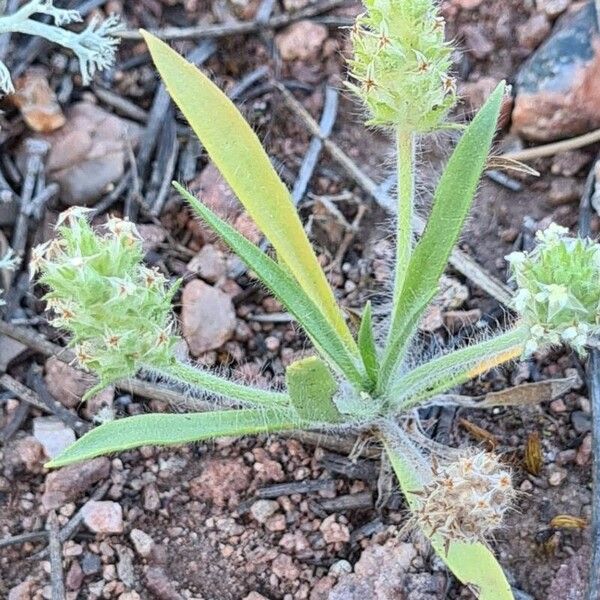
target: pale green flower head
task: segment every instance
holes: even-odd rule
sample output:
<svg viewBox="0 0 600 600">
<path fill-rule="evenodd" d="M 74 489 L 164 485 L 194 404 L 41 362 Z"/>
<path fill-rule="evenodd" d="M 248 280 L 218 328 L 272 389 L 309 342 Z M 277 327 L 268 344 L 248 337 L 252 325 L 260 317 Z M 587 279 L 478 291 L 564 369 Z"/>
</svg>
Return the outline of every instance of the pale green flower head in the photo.
<svg viewBox="0 0 600 600">
<path fill-rule="evenodd" d="M 456 103 L 456 82 L 449 73 L 451 65 L 451 46 L 446 43 L 444 22 L 433 0 L 364 0 L 366 12 L 358 17 L 351 36 L 355 56 L 349 61 L 351 77 L 355 82 L 347 84 L 366 104 L 371 114 L 370 124 L 393 126 L 402 131 L 414 133 L 425 133 L 441 128 L 448 112 Z"/>
<path fill-rule="evenodd" d="M 18 266 L 20 262 L 19 258 L 15 256 L 13 250 L 9 248 L 5 255 L 0 258 L 0 270 L 4 269 L 14 271 Z M 3 306 L 5 303 L 0 297 L 0 306 Z"/>
<path fill-rule="evenodd" d="M 110 217 L 105 227 L 106 235 L 99 235 L 91 227 L 84 215 L 85 209 L 76 207 L 62 214 L 57 227 L 57 238 L 34 249 L 31 261 L 32 276 L 39 271 L 39 281 L 50 289 L 45 298 L 54 316 L 52 324 L 68 331 L 79 363 L 100 377 L 100 387 L 124 377 L 132 376 L 141 368 L 159 368 L 173 362 L 173 346 L 178 339 L 172 332 L 174 328 L 171 310 L 171 301 L 177 285 L 168 289 L 166 279 L 159 273 L 144 266 L 141 240 L 133 223 Z"/>
<path fill-rule="evenodd" d="M 514 308 L 523 315 L 525 323 L 529 326 L 530 338 L 526 346 L 526 354 L 530 354 L 539 348 L 548 345 L 568 344 L 581 353 L 585 353 L 585 347 L 600 340 L 600 244 L 588 239 L 569 238 L 568 230 L 553 223 L 549 228 L 537 234 L 538 245 L 529 253 L 513 253 L 507 257 L 511 267 L 512 275 L 519 288 L 513 300 Z"/>
</svg>

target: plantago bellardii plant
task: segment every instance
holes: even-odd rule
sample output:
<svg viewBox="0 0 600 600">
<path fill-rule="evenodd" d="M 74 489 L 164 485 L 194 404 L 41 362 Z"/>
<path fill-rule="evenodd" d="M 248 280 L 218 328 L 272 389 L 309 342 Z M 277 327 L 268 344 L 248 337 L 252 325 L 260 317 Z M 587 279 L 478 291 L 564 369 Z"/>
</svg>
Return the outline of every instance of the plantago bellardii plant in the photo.
<svg viewBox="0 0 600 600">
<path fill-rule="evenodd" d="M 293 363 L 286 372 L 286 391 L 271 391 L 240 385 L 180 361 L 173 350 L 176 334 L 169 308 L 172 291 L 161 276 L 143 266 L 140 241 L 132 224 L 112 219 L 103 233 L 94 232 L 79 209 L 71 209 L 58 227 L 58 238 L 34 254 L 33 266 L 49 289 L 47 297 L 59 325 L 70 332 L 82 366 L 96 372 L 103 386 L 143 369 L 232 401 L 232 409 L 193 414 L 151 414 L 118 419 L 97 427 L 48 464 L 56 467 L 102 454 L 149 444 L 177 444 L 214 437 L 298 429 L 368 429 L 381 439 L 418 526 L 457 577 L 477 590 L 484 600 L 512 599 L 509 584 L 487 545 L 488 536 L 498 527 L 514 496 L 509 470 L 493 455 L 468 451 L 432 451 L 409 425 L 416 408 L 489 369 L 516 358 L 538 346 L 565 340 L 581 349 L 598 332 L 600 267 L 597 243 L 573 241 L 552 229 L 532 253 L 510 257 L 520 290 L 515 299 L 524 319 L 502 334 L 410 368 L 407 355 L 420 318 L 438 290 L 438 283 L 467 215 L 490 150 L 505 88 L 501 83 L 461 136 L 437 185 L 427 226 L 416 244 L 412 233 L 416 137 L 448 126 L 444 119 L 455 101 L 455 87 L 449 72 L 449 50 L 443 38 L 443 24 L 432 0 L 366 0 L 366 14 L 360 17 L 352 34 L 356 52 L 351 64 L 351 88 L 365 101 L 373 124 L 392 128 L 398 142 L 398 248 L 392 312 L 385 342 L 379 345 L 374 338 L 370 304 L 365 307 L 358 332 L 352 333 L 311 247 L 289 195 L 256 136 L 235 107 L 209 79 L 161 41 L 145 32 L 146 43 L 169 91 L 226 180 L 276 251 L 277 259 L 272 259 L 180 186 L 175 184 L 201 218 L 230 246 L 293 315 L 315 347 L 315 356 Z M 570 265 L 560 277 L 551 267 L 557 261 Z M 530 294 L 536 303 L 523 305 L 524 294 Z"/>
</svg>

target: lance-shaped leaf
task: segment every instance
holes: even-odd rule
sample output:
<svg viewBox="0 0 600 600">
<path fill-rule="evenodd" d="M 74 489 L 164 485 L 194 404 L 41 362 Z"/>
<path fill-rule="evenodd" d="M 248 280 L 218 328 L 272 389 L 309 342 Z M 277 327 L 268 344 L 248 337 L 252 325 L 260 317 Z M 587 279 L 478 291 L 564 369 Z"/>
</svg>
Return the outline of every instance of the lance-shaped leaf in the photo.
<svg viewBox="0 0 600 600">
<path fill-rule="evenodd" d="M 372 311 L 371 301 L 369 301 L 364 308 L 358 335 L 358 344 L 360 353 L 368 376 L 373 384 L 377 383 L 378 361 L 377 350 L 373 334 Z"/>
<path fill-rule="evenodd" d="M 483 543 L 451 542 L 448 546 L 438 534 L 427 536 L 436 552 L 452 572 L 463 584 L 473 587 L 479 600 L 514 600 L 511 588 L 501 567 L 490 550 Z M 418 497 L 412 492 L 417 492 L 422 489 L 423 476 L 418 473 L 419 467 L 417 463 L 408 459 L 407 455 L 395 448 L 393 443 L 385 438 L 384 442 L 387 453 L 402 490 L 410 507 L 415 509 Z"/>
<path fill-rule="evenodd" d="M 275 171 L 257 136 L 229 98 L 198 69 L 160 40 L 147 32 L 142 31 L 154 62 L 171 96 L 185 116 L 214 163 L 257 225 L 274 247 L 280 259 L 344 341 L 358 354 L 357 348 L 332 291 L 312 249 L 288 190 Z"/>
<path fill-rule="evenodd" d="M 333 400 L 334 395 L 337 389 L 337 384 L 326 364 L 317 357 L 309 357 L 292 363 L 286 370 L 286 380 L 288 391 L 292 404 L 301 418 L 310 422 L 336 423 L 342 420 L 341 416 Z"/>
<path fill-rule="evenodd" d="M 416 324 L 428 301 L 437 291 L 439 279 L 447 265 L 448 259 L 457 241 L 469 211 L 493 141 L 505 88 L 504 83 L 500 83 L 465 131 L 446 165 L 435 192 L 433 205 L 425 230 L 412 255 L 406 275 L 403 287 L 393 311 L 392 327 L 390 331 L 388 351 L 383 361 L 382 374 L 385 384 L 403 358 L 405 349 L 396 342 L 399 335 L 404 347 L 409 338 L 406 334 L 408 322 Z"/>
<path fill-rule="evenodd" d="M 45 465 L 49 468 L 59 467 L 98 456 L 149 445 L 161 446 L 182 444 L 219 437 L 240 436 L 294 429 L 300 426 L 301 422 L 295 414 L 290 411 L 269 409 L 265 410 L 244 409 L 184 414 L 145 414 L 111 421 L 99 426 L 87 433 L 63 452 Z"/>
<path fill-rule="evenodd" d="M 366 376 L 361 369 L 360 358 L 355 356 L 330 323 L 318 309 L 312 300 L 286 269 L 271 259 L 232 227 L 216 215 L 178 184 L 174 183 L 175 187 L 186 199 L 200 216 L 256 274 L 259 278 L 275 295 L 295 318 L 307 333 L 319 351 L 355 385 L 362 388 L 368 384 Z"/>
</svg>

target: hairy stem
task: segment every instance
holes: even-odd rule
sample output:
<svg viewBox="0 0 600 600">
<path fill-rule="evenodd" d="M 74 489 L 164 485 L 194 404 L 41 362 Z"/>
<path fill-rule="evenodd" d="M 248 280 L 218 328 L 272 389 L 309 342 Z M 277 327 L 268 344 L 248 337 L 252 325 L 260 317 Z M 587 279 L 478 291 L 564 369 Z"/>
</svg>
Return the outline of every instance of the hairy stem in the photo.
<svg viewBox="0 0 600 600">
<path fill-rule="evenodd" d="M 391 333 L 395 331 L 398 317 L 397 312 L 400 297 L 404 284 L 412 251 L 413 235 L 412 225 L 414 209 L 415 180 L 415 138 L 412 132 L 397 131 L 397 150 L 397 246 L 395 276 L 393 317 Z"/>
<path fill-rule="evenodd" d="M 388 394 L 388 406 L 392 412 L 407 410 L 432 397 L 476 377 L 492 368 L 516 358 L 521 354 L 528 335 L 528 329 L 523 326 L 518 326 L 503 334 L 475 345 L 469 346 L 423 364 L 394 382 L 390 387 Z"/>
<path fill-rule="evenodd" d="M 238 402 L 244 405 L 274 407 L 290 407 L 290 397 L 284 393 L 270 391 L 234 383 L 224 378 L 212 374 L 204 370 L 177 361 L 172 366 L 164 367 L 157 369 L 150 367 L 150 370 L 166 378 L 188 385 L 196 386 L 201 389 Z"/>
</svg>

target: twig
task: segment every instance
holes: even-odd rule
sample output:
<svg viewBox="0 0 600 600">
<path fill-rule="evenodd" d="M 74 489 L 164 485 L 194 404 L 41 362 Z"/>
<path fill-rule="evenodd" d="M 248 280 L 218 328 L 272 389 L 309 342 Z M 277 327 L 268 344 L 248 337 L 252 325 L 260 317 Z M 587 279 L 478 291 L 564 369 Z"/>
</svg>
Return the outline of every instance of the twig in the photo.
<svg viewBox="0 0 600 600">
<path fill-rule="evenodd" d="M 565 140 L 522 150 L 513 152 L 509 152 L 501 155 L 499 157 L 523 162 L 539 158 L 553 156 L 560 153 L 581 148 L 587 146 L 600 142 L 600 128 L 589 133 L 576 137 Z"/>
<path fill-rule="evenodd" d="M 48 517 L 49 541 L 48 545 L 50 566 L 51 588 L 51 600 L 65 600 L 64 575 L 62 565 L 62 545 L 59 536 L 58 520 L 55 512 L 51 511 Z"/>
<path fill-rule="evenodd" d="M 508 305 L 512 297 L 510 288 L 487 272 L 471 257 L 458 249 L 454 249 L 449 260 L 452 266 L 479 287 L 503 304 Z M 395 210 L 395 204 L 369 176 L 365 174 L 351 158 L 334 142 L 330 138 L 322 139 L 324 146 L 330 154 L 351 177 L 385 209 L 391 212 Z M 308 130 L 315 136 L 321 137 L 319 126 L 308 112 L 282 84 L 278 82 L 273 83 L 281 93 L 287 105 L 305 124 Z M 415 215 L 414 228 L 419 235 L 424 231 L 425 223 L 421 217 Z"/>
<path fill-rule="evenodd" d="M 320 135 L 312 138 L 302 163 L 295 183 L 292 192 L 292 199 L 296 205 L 300 202 L 304 195 L 307 187 L 318 161 L 323 145 L 323 140 L 329 137 L 333 129 L 337 115 L 338 101 L 338 93 L 335 88 L 328 86 L 325 89 L 325 97 L 323 109 L 319 125 Z"/>
<path fill-rule="evenodd" d="M 587 382 L 592 410 L 592 453 L 593 457 L 592 476 L 592 510 L 591 539 L 591 558 L 588 585 L 587 600 L 600 600 L 600 529 L 600 350 L 591 348 L 586 368 Z M 600 183 L 595 176 L 595 166 L 600 157 L 600 153 L 594 162 L 586 183 L 580 206 L 579 233 L 581 237 L 588 237 L 590 233 L 592 205 L 591 200 L 595 190 Z"/>
<path fill-rule="evenodd" d="M 177 138 L 175 117 L 171 115 L 171 118 L 166 121 L 162 130 L 162 136 L 164 140 L 160 147 L 156 160 L 157 166 L 161 174 L 161 180 L 159 188 L 152 202 L 148 201 L 151 205 L 150 214 L 157 218 L 161 213 L 171 188 L 171 183 L 175 171 L 180 145 Z"/>
<path fill-rule="evenodd" d="M 94 86 L 93 89 L 94 94 L 100 101 L 114 109 L 120 115 L 142 123 L 147 123 L 149 118 L 149 113 L 132 102 L 110 90 L 99 86 Z"/>
<path fill-rule="evenodd" d="M 82 421 L 49 395 L 42 397 L 9 375 L 5 374 L 0 377 L 0 386 L 12 392 L 19 399 L 47 413 L 55 415 L 71 428 L 80 433 L 86 432 L 90 428 L 89 424 Z"/>
<path fill-rule="evenodd" d="M 27 417 L 29 412 L 29 404 L 23 401 L 22 401 L 14 412 L 12 419 L 8 422 L 0 432 L 0 443 L 6 444 L 18 430 Z"/>
<path fill-rule="evenodd" d="M 255 495 L 260 498 L 276 498 L 282 496 L 288 496 L 294 494 L 306 494 L 324 490 L 330 490 L 335 489 L 335 480 L 329 479 L 317 479 L 319 480 L 296 481 L 277 484 L 258 489 Z"/>
<path fill-rule="evenodd" d="M 152 30 L 153 34 L 164 40 L 172 40 L 214 38 L 254 33 L 263 29 L 279 29 L 299 20 L 311 18 L 339 7 L 345 4 L 347 0 L 325 0 L 324 2 L 312 4 L 306 8 L 293 13 L 279 15 L 271 18 L 264 23 L 257 20 L 246 22 L 237 22 L 225 24 L 192 26 L 184 28 L 170 27 L 158 30 Z M 118 35 L 125 40 L 139 40 L 143 38 L 137 29 L 123 30 Z"/>
<path fill-rule="evenodd" d="M 373 494 L 369 491 L 359 492 L 359 493 L 340 496 L 332 499 L 323 500 L 319 500 L 319 504 L 322 509 L 328 512 L 343 512 L 351 510 L 363 510 L 372 508 L 374 504 L 373 501 Z"/>
<path fill-rule="evenodd" d="M 8 547 L 14 545 L 18 545 L 33 542 L 41 541 L 47 539 L 48 535 L 48 531 L 44 530 L 39 531 L 29 532 L 9 537 L 4 539 L 0 539 L 0 548 Z"/>
<path fill-rule="evenodd" d="M 248 89 L 263 78 L 267 76 L 269 72 L 269 67 L 266 65 L 262 65 L 248 73 L 238 82 L 232 86 L 228 93 L 229 98 L 233 101 L 237 100 Z"/>
</svg>

